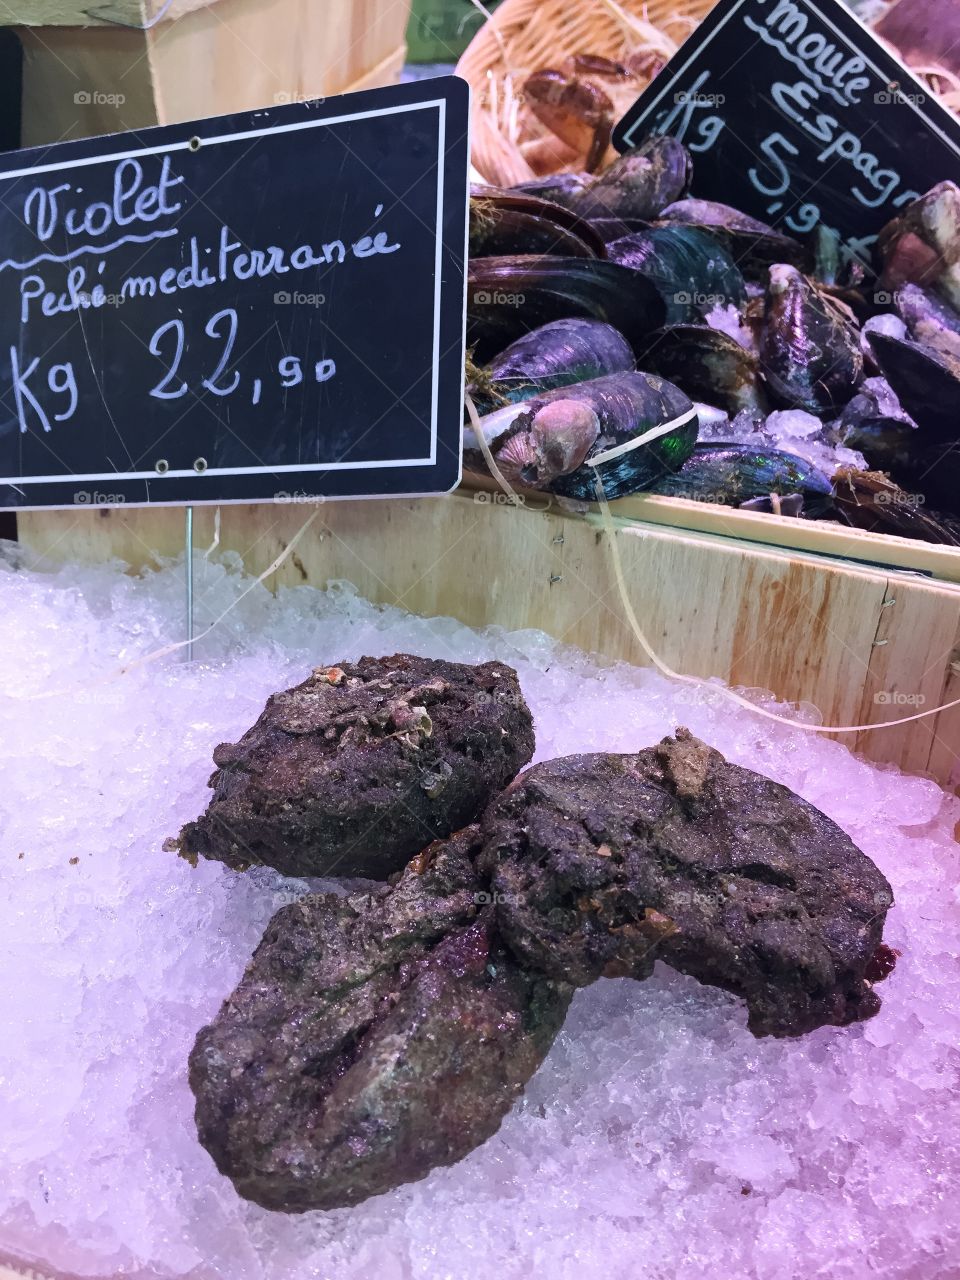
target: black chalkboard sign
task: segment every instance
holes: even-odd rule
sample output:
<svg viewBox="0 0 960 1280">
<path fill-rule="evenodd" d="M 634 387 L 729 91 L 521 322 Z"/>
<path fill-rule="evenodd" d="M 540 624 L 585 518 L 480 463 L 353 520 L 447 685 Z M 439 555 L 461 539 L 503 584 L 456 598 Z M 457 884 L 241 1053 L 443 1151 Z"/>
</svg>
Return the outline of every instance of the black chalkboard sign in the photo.
<svg viewBox="0 0 960 1280">
<path fill-rule="evenodd" d="M 459 482 L 464 336 L 469 91 L 464 81 L 449 78 L 0 156 L 0 507 L 284 500 L 317 496 L 376 496 L 446 492 Z"/>
<path fill-rule="evenodd" d="M 670 133 L 685 142 L 694 157 L 694 195 L 727 203 L 793 234 L 811 233 L 821 223 L 838 231 L 847 251 L 868 262 L 876 234 L 900 208 L 943 179 L 960 180 L 960 122 L 837 0 L 721 0 L 618 125 L 613 138 L 620 151 L 638 145 L 648 133 Z"/>
</svg>

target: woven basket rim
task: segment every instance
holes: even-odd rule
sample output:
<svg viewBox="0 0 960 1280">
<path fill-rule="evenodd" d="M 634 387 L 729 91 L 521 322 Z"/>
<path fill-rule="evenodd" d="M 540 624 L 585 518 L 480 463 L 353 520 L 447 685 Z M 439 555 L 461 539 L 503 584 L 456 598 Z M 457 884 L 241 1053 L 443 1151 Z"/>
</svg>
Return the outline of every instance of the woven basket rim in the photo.
<svg viewBox="0 0 960 1280">
<path fill-rule="evenodd" d="M 473 88 L 473 165 L 484 179 L 495 185 L 507 186 L 535 176 L 520 147 L 521 136 L 531 125 L 519 102 L 517 80 L 529 71 L 561 62 L 572 53 L 592 52 L 621 61 L 631 51 L 648 51 L 666 60 L 675 52 L 682 40 L 713 7 L 717 0 L 504 0 L 473 38 L 457 65 L 457 71 Z M 638 80 L 637 94 L 645 85 Z"/>
</svg>

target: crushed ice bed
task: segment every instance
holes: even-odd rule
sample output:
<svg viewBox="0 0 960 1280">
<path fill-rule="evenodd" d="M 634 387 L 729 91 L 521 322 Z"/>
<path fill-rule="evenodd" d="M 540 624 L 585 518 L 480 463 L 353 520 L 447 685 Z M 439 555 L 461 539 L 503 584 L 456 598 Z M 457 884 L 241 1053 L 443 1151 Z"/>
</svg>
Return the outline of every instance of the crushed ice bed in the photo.
<svg viewBox="0 0 960 1280">
<path fill-rule="evenodd" d="M 193 1280 L 469 1280 L 484 1275 L 561 1280 L 685 1280 L 696 1277 L 946 1280 L 960 1275 L 960 1102 L 957 1091 L 960 1033 L 960 861 L 954 835 L 960 804 L 931 783 L 858 762 L 842 745 L 732 709 L 713 692 L 674 686 L 646 669 L 600 663 L 537 632 L 474 631 L 449 619 L 424 620 L 364 602 L 348 585 L 251 592 L 186 664 L 177 654 L 141 664 L 138 660 L 183 635 L 183 566 L 134 579 L 115 566 L 33 573 L 8 544 L 0 557 L 0 1258 L 41 1262 L 71 1276 L 189 1277 Z M 536 721 L 538 759 L 574 752 L 640 749 L 682 724 L 735 761 L 785 783 L 837 821 L 887 874 L 897 896 L 885 937 L 903 953 L 873 1021 L 785 1042 L 754 1040 L 739 1001 L 660 967 L 647 983 L 604 980 L 577 995 L 559 1041 L 496 1136 L 458 1165 L 353 1209 L 288 1217 L 243 1202 L 196 1141 L 185 1062 L 195 1035 L 235 985 L 271 913 L 309 888 L 264 869 L 239 875 L 207 861 L 194 869 L 161 846 L 205 806 L 213 746 L 241 735 L 271 692 L 299 681 L 317 664 L 400 651 L 473 662 L 497 658 L 516 667 Z M 197 562 L 199 628 L 251 585 L 228 558 Z"/>
</svg>

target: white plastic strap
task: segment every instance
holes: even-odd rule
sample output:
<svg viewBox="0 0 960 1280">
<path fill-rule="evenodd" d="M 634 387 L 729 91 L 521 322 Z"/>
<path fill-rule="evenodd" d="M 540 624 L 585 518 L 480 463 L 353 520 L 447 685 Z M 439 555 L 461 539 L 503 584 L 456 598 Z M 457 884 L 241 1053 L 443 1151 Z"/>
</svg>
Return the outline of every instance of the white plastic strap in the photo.
<svg viewBox="0 0 960 1280">
<path fill-rule="evenodd" d="M 693 408 L 682 416 L 657 426 L 635 438 L 586 459 L 587 464 L 595 468 L 605 463 L 630 452 L 637 448 L 673 431 L 677 427 L 683 425 L 697 416 L 697 408 Z"/>
</svg>

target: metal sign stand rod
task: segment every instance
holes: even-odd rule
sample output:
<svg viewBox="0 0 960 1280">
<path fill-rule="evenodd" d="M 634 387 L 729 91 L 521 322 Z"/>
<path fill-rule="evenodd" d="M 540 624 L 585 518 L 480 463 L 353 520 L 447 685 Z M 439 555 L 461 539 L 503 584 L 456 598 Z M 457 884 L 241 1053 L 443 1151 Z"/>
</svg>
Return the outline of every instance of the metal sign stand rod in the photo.
<svg viewBox="0 0 960 1280">
<path fill-rule="evenodd" d="M 193 661 L 194 622 L 193 546 L 193 506 L 187 506 L 185 514 L 185 560 L 186 582 L 186 630 L 187 634 L 186 661 Z"/>
</svg>

